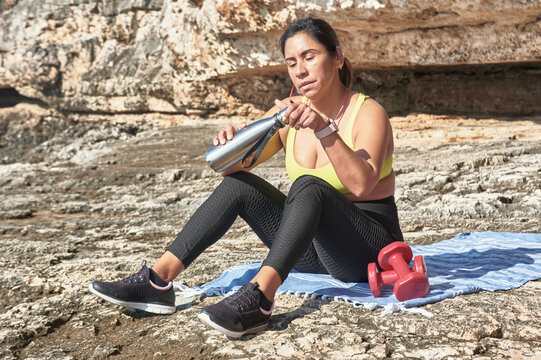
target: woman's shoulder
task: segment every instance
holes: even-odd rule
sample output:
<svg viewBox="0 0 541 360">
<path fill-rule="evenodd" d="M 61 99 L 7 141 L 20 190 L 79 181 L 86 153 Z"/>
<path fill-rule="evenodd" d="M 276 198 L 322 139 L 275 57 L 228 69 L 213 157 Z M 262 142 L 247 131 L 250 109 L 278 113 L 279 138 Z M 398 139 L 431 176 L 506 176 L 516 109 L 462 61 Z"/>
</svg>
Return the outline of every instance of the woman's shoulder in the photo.
<svg viewBox="0 0 541 360">
<path fill-rule="evenodd" d="M 377 118 L 385 121 L 389 120 L 388 114 L 385 109 L 379 102 L 368 96 L 358 92 L 358 98 L 356 99 L 365 98 L 357 114 L 356 118 L 358 119 L 365 118 L 363 119 L 370 118 Z"/>
</svg>

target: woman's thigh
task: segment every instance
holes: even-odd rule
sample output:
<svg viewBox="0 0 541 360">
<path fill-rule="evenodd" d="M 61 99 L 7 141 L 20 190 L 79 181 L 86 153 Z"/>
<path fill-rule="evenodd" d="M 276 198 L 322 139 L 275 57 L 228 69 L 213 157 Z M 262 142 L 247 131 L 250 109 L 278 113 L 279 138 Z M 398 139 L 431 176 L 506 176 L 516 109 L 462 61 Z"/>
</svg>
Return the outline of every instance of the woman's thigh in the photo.
<svg viewBox="0 0 541 360">
<path fill-rule="evenodd" d="M 317 187 L 317 193 L 320 198 L 321 211 L 319 224 L 313 242 L 313 246 L 319 259 L 330 275 L 343 281 L 367 281 L 367 267 L 370 262 L 375 262 L 380 250 L 393 241 L 387 230 L 364 213 L 342 194 L 323 180 L 317 179 L 312 181 L 312 185 Z"/>
<path fill-rule="evenodd" d="M 252 188 L 249 195 L 241 202 L 242 204 L 239 214 L 269 249 L 275 245 L 275 240 L 284 211 L 286 196 L 275 187 L 263 179 L 251 173 L 239 173 L 233 175 L 236 180 L 247 184 Z M 299 271 L 313 273 L 328 273 L 318 257 L 313 244 L 310 244 L 298 259 L 295 264 L 294 268 Z"/>
</svg>

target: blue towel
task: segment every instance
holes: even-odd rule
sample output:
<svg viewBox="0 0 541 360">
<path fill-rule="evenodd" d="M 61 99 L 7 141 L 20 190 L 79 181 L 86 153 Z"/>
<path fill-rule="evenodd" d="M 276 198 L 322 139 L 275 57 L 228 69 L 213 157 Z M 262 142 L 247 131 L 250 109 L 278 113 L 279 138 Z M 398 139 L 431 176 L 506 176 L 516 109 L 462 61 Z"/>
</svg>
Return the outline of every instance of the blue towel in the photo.
<svg viewBox="0 0 541 360">
<path fill-rule="evenodd" d="M 430 289 L 426 297 L 410 300 L 400 303 L 393 294 L 392 286 L 384 287 L 381 298 L 374 298 L 367 283 L 345 283 L 335 279 L 328 275 L 301 273 L 293 270 L 278 290 L 278 294 L 296 294 L 296 296 L 329 298 L 338 301 L 343 301 L 355 307 L 363 306 L 371 309 L 381 306 L 389 308 L 389 305 L 398 304 L 403 309 L 436 302 L 459 295 L 482 291 L 506 290 L 519 287 L 528 281 L 541 278 L 541 234 L 525 233 L 509 233 L 482 232 L 478 233 L 463 233 L 451 239 L 424 246 L 412 246 L 413 254 L 423 256 L 428 270 Z M 215 280 L 195 288 L 181 290 L 185 295 L 204 294 L 208 296 L 219 295 L 227 295 L 237 290 L 255 276 L 261 266 L 261 262 L 252 262 L 231 267 Z"/>
</svg>

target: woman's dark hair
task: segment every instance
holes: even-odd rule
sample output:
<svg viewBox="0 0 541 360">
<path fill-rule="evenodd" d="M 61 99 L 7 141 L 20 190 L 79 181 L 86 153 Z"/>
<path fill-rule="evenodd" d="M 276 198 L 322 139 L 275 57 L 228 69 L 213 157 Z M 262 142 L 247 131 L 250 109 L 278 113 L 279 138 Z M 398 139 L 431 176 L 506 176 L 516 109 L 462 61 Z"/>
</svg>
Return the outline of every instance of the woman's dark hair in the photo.
<svg viewBox="0 0 541 360">
<path fill-rule="evenodd" d="M 299 33 L 305 32 L 315 40 L 322 44 L 326 49 L 329 55 L 337 55 L 337 48 L 340 44 L 337 36 L 333 28 L 325 21 L 321 19 L 311 18 L 307 18 L 305 19 L 301 19 L 289 26 L 280 38 L 280 46 L 283 56 L 285 56 L 285 44 L 288 39 Z M 342 83 L 348 88 L 350 87 L 352 80 L 352 75 L 350 63 L 347 59 L 344 59 L 344 63 L 342 68 L 339 72 L 339 77 Z"/>
</svg>

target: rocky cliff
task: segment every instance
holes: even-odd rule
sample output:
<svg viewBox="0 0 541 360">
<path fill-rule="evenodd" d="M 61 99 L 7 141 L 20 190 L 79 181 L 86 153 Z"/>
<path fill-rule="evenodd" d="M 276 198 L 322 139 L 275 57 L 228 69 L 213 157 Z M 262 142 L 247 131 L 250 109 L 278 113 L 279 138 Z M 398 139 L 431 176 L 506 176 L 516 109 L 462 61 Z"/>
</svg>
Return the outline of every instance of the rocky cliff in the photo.
<svg viewBox="0 0 541 360">
<path fill-rule="evenodd" d="M 354 89 L 369 93 L 384 104 L 392 114 L 416 112 L 523 115 L 541 113 L 541 4 L 537 1 L 513 0 L 462 1 L 346 0 L 337 1 L 203 0 L 68 0 L 56 1 L 0 0 L 0 105 L 12 105 L 19 102 L 34 102 L 66 112 L 101 113 L 130 113 L 153 112 L 195 115 L 259 113 L 270 105 L 275 97 L 285 96 L 290 85 L 278 46 L 278 39 L 287 24 L 299 18 L 308 16 L 323 17 L 335 27 L 355 71 Z"/>
</svg>

